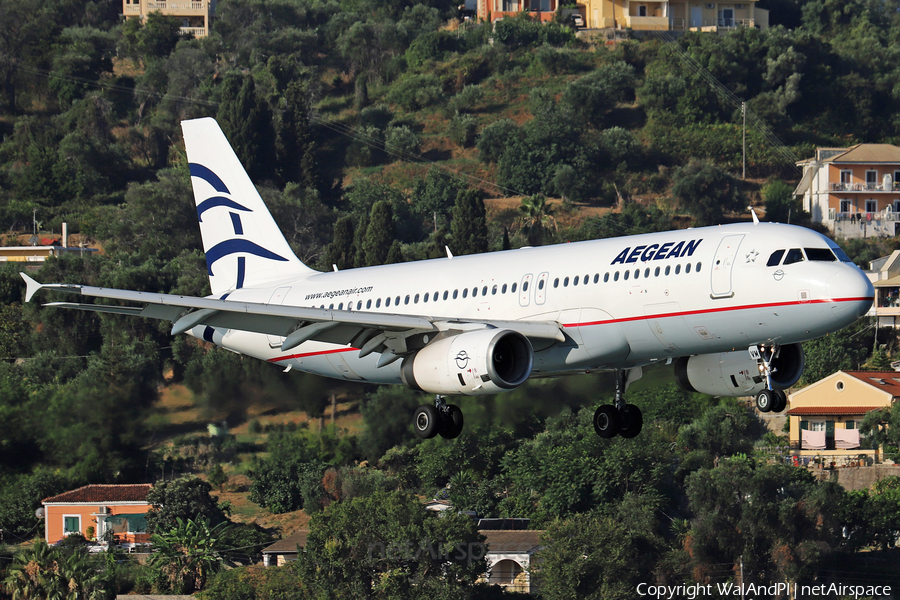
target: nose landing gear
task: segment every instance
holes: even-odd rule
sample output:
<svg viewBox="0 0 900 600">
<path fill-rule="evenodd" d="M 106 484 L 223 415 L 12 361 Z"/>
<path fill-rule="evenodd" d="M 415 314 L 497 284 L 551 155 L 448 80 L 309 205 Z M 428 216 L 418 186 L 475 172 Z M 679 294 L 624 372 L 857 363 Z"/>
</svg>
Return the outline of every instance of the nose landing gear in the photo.
<svg viewBox="0 0 900 600">
<path fill-rule="evenodd" d="M 786 394 L 781 390 L 774 388 L 772 375 L 778 370 L 772 363 L 779 353 L 779 348 L 775 345 L 766 346 L 762 344 L 750 348 L 751 357 L 756 358 L 758 362 L 760 373 L 766 378 L 766 389 L 759 392 L 756 398 L 756 405 L 759 411 L 764 413 L 772 411 L 778 413 L 783 412 L 787 404 Z"/>
<path fill-rule="evenodd" d="M 414 430 L 417 437 L 424 439 L 432 438 L 439 434 L 446 439 L 454 439 L 461 434 L 464 424 L 463 413 L 458 406 L 446 403 L 443 396 L 436 395 L 434 405 L 424 404 L 416 409 L 413 420 Z"/>
<path fill-rule="evenodd" d="M 642 413 L 637 406 L 625 403 L 624 393 L 630 383 L 638 379 L 643 375 L 640 366 L 629 370 L 620 369 L 616 371 L 616 392 L 615 405 L 602 405 L 595 411 L 593 422 L 597 435 L 606 439 L 619 435 L 625 438 L 634 438 L 640 433 L 643 423 Z"/>
</svg>

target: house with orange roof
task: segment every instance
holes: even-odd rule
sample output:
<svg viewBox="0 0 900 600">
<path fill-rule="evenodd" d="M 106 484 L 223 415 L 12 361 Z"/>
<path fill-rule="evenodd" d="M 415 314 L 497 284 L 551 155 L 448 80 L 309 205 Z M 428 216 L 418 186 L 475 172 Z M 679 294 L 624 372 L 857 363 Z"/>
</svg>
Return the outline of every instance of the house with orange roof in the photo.
<svg viewBox="0 0 900 600">
<path fill-rule="evenodd" d="M 802 198 L 803 209 L 811 215 L 812 221 L 826 226 L 837 238 L 894 237 L 900 233 L 900 181 L 900 147 L 888 144 L 858 144 L 849 148 L 817 148 L 815 157 L 797 163 L 803 170 L 803 176 L 794 193 Z"/>
<path fill-rule="evenodd" d="M 835 462 L 837 466 L 881 463 L 879 451 L 869 440 L 860 435 L 859 427 L 867 412 L 891 406 L 900 396 L 900 372 L 839 371 L 789 396 L 789 437 L 792 453 L 800 457 L 823 457 L 827 463 Z"/>
<path fill-rule="evenodd" d="M 44 499 L 45 542 L 53 544 L 72 534 L 80 534 L 89 539 L 101 541 L 107 533 L 111 534 L 119 545 L 127 549 L 133 549 L 150 541 L 147 531 L 146 513 L 152 508 L 146 497 L 152 488 L 152 484 L 127 484 L 123 485 L 89 485 Z"/>
</svg>

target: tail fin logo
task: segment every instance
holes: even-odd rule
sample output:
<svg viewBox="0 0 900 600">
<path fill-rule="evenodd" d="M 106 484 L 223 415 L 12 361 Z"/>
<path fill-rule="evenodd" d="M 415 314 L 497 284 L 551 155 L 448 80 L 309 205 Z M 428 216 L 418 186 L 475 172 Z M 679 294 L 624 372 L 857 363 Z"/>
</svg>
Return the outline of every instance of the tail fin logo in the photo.
<svg viewBox="0 0 900 600">
<path fill-rule="evenodd" d="M 288 262 L 288 259 L 273 252 L 248 239 L 236 237 L 220 242 L 205 252 L 209 277 L 213 276 L 212 265 L 220 259 L 233 254 L 248 254 L 271 260 Z M 254 211 L 226 196 L 214 195 L 198 203 L 197 208 L 198 220 L 203 223 L 203 213 L 209 210 L 220 207 L 228 208 L 233 230 L 235 236 L 244 236 L 244 230 L 240 212 L 250 213 Z M 190 175 L 206 181 L 217 192 L 229 195 L 232 194 L 221 178 L 208 168 L 198 163 L 189 163 Z M 246 268 L 246 256 L 237 256 L 237 278 L 235 289 L 240 289 L 243 285 Z"/>
</svg>

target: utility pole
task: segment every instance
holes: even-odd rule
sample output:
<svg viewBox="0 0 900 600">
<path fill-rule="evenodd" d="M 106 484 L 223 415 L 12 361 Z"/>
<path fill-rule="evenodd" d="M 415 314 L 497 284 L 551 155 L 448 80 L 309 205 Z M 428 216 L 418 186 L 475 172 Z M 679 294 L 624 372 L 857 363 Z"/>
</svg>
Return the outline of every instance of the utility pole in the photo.
<svg viewBox="0 0 900 600">
<path fill-rule="evenodd" d="M 742 101 L 741 105 L 743 122 L 742 131 L 742 162 L 743 164 L 742 179 L 746 180 L 746 103 Z"/>
<path fill-rule="evenodd" d="M 741 600 L 745 600 L 744 589 L 744 576 L 743 565 L 742 554 L 740 557 L 740 563 L 741 591 Z"/>
</svg>

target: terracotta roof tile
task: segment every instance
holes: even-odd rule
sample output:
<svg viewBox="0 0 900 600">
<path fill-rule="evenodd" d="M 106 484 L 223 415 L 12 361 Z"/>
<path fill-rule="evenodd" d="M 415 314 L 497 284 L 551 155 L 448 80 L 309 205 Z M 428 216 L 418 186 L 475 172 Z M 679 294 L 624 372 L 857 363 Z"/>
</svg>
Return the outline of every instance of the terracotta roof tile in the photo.
<svg viewBox="0 0 900 600">
<path fill-rule="evenodd" d="M 145 502 L 148 494 L 153 484 L 95 484 L 86 486 L 44 499 L 42 503 L 65 503 L 98 504 L 120 502 Z"/>
<path fill-rule="evenodd" d="M 819 406 L 815 407 L 799 407 L 788 410 L 787 414 L 795 416 L 846 416 L 863 415 L 873 410 L 878 410 L 885 407 L 877 407 L 867 406 L 863 407 L 841 406 Z"/>
<path fill-rule="evenodd" d="M 851 376 L 873 387 L 887 391 L 894 396 L 900 396 L 900 372 L 892 371 L 843 371 L 843 373 Z"/>
</svg>

